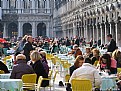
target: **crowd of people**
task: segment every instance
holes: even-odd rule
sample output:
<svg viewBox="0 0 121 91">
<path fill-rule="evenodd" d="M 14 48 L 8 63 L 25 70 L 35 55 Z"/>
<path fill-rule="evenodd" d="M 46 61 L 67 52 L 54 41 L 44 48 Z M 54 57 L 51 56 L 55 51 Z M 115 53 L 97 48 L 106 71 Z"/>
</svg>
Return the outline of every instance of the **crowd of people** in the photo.
<svg viewBox="0 0 121 91">
<path fill-rule="evenodd" d="M 74 64 L 70 67 L 70 75 L 71 77 L 69 82 L 71 83 L 71 80 L 74 78 L 86 78 L 90 80 L 92 83 L 94 88 L 100 86 L 101 82 L 101 77 L 99 73 L 101 72 L 105 72 L 110 75 L 111 74 L 117 74 L 117 68 L 121 68 L 121 52 L 116 45 L 116 43 L 111 34 L 108 35 L 107 36 L 107 40 L 110 42 L 105 46 L 103 47 L 107 49 L 107 52 L 103 54 L 101 54 L 99 48 L 98 50 L 97 46 L 101 47 L 100 39 L 98 42 L 94 42 L 93 44 L 92 40 L 89 44 L 91 45 L 88 47 L 86 47 L 87 42 L 86 44 L 85 38 L 81 38 L 77 37 L 69 39 L 67 36 L 64 40 L 64 38 L 56 39 L 58 38 L 41 38 L 43 37 L 31 38 L 33 37 L 29 35 L 25 35 L 24 37 L 17 40 L 12 43 L 14 44 L 10 44 L 6 46 L 3 45 L 3 43 L 0 43 L 0 48 L 7 47 L 8 49 L 13 46 L 15 48 L 14 59 L 14 65 L 11 74 L 10 78 L 13 79 L 21 79 L 22 75 L 27 74 L 31 74 L 36 73 L 37 75 L 37 82 L 40 75 L 41 76 L 45 78 L 48 78 L 49 69 L 48 62 L 46 58 L 46 52 L 42 49 L 50 50 L 50 53 L 59 53 L 61 46 L 65 46 L 71 49 L 72 50 L 68 52 L 67 55 L 71 55 L 74 56 L 75 60 Z M 0 61 L 0 70 L 2 70 L 6 72 L 4 73 L 9 73 L 7 66 Z M 43 81 L 42 83 L 42 87 L 46 87 L 49 83 L 49 81 Z M 79 48 L 83 46 L 85 46 L 85 53 Z M 71 91 L 68 86 L 67 88 L 67 91 Z M 121 76 L 121 74 L 118 74 L 119 79 Z"/>
</svg>

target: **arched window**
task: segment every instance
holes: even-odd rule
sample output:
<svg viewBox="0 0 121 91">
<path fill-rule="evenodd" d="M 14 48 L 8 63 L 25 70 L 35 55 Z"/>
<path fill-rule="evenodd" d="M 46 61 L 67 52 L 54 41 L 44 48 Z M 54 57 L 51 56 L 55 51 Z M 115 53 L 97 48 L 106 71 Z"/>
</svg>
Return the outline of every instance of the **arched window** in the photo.
<svg viewBox="0 0 121 91">
<path fill-rule="evenodd" d="M 16 8 L 16 0 L 9 0 L 9 7 L 12 8 Z"/>
<path fill-rule="evenodd" d="M 45 8 L 46 4 L 47 1 L 45 0 L 38 0 L 38 8 Z"/>
<path fill-rule="evenodd" d="M 32 4 L 30 0 L 23 0 L 24 2 L 24 9 L 29 9 L 30 8 Z"/>
</svg>

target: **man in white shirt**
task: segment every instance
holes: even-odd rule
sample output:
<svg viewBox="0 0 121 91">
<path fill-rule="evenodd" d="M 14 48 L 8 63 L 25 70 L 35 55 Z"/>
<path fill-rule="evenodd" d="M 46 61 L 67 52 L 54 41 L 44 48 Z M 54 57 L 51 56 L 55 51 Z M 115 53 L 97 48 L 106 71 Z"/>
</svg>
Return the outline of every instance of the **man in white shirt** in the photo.
<svg viewBox="0 0 121 91">
<path fill-rule="evenodd" d="M 93 87 L 95 87 L 100 86 L 101 82 L 101 78 L 98 71 L 91 63 L 91 59 L 90 58 L 86 58 L 85 61 L 85 63 L 79 68 L 74 71 L 70 79 L 70 84 L 71 82 L 71 81 L 73 78 L 77 78 L 88 79 L 92 82 Z"/>
</svg>

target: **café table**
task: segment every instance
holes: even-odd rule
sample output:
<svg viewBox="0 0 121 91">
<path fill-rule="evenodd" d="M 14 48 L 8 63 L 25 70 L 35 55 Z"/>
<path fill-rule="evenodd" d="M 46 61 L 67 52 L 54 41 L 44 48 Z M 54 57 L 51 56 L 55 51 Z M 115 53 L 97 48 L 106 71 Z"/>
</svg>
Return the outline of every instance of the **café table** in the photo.
<svg viewBox="0 0 121 91">
<path fill-rule="evenodd" d="M 0 74 L 0 79 L 9 79 L 11 74 Z"/>
<path fill-rule="evenodd" d="M 3 88 L 7 90 L 5 91 L 20 91 L 20 90 L 22 87 L 22 80 L 20 79 L 0 79 L 0 89 Z M 3 91 L 4 91 L 4 90 L 3 89 Z"/>
<path fill-rule="evenodd" d="M 116 79 L 115 81 L 116 77 L 117 76 L 101 76 L 102 80 L 101 89 L 103 91 L 107 91 L 109 89 L 113 90 L 111 91 L 116 91 L 117 90 Z"/>
</svg>

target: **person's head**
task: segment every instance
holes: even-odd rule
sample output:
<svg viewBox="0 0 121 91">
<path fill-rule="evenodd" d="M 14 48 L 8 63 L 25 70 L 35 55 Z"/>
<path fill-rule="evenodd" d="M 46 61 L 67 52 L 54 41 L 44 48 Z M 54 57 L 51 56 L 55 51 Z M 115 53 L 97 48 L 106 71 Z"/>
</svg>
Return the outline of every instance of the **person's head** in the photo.
<svg viewBox="0 0 121 91">
<path fill-rule="evenodd" d="M 41 60 L 42 57 L 41 56 L 39 52 L 37 51 L 32 51 L 30 55 L 31 60 L 35 62 L 39 60 Z"/>
<path fill-rule="evenodd" d="M 78 45 L 76 43 L 73 47 L 74 50 L 78 49 Z"/>
<path fill-rule="evenodd" d="M 92 62 L 90 58 L 85 58 L 85 63 L 93 64 L 92 63 Z"/>
<path fill-rule="evenodd" d="M 100 52 L 97 48 L 95 48 L 92 50 L 93 56 L 97 57 L 95 56 L 99 56 Z"/>
<path fill-rule="evenodd" d="M 79 67 L 81 67 L 84 62 L 84 57 L 80 55 L 78 55 L 75 60 L 74 66 L 78 68 Z"/>
<path fill-rule="evenodd" d="M 26 60 L 26 56 L 22 54 L 18 54 L 16 57 L 16 61 L 20 60 L 24 60 L 25 61 Z"/>
<path fill-rule="evenodd" d="M 112 38 L 112 34 L 108 34 L 107 36 L 107 40 L 110 41 Z"/>
<path fill-rule="evenodd" d="M 33 42 L 33 40 L 32 36 L 27 36 L 27 41 L 31 43 Z"/>
<path fill-rule="evenodd" d="M 117 49 L 112 53 L 112 58 L 114 58 L 116 60 L 120 58 L 121 58 L 121 51 Z"/>
<path fill-rule="evenodd" d="M 107 64 L 107 67 L 110 68 L 111 64 L 111 56 L 108 54 L 103 54 L 101 58 L 100 57 L 100 62 L 104 64 Z"/>
<path fill-rule="evenodd" d="M 88 46 L 86 49 L 86 53 L 91 53 L 91 50 Z"/>
</svg>

